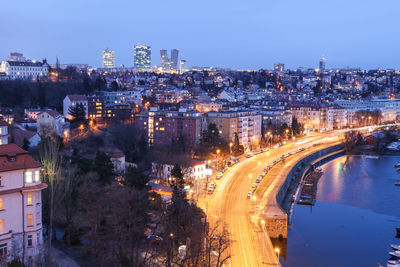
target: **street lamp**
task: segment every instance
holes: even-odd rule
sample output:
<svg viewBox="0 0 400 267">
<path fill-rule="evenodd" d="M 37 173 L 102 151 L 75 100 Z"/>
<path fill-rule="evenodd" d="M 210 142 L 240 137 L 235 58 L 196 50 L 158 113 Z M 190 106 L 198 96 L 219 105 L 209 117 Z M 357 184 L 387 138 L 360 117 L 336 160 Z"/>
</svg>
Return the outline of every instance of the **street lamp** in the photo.
<svg viewBox="0 0 400 267">
<path fill-rule="evenodd" d="M 260 171 L 261 164 L 260 160 L 259 162 L 258 160 L 258 165 Z"/>
<path fill-rule="evenodd" d="M 271 132 L 267 132 L 268 137 L 268 141 L 270 141 L 271 146 L 272 144 Z"/>
<path fill-rule="evenodd" d="M 279 248 L 275 248 L 275 252 L 276 252 L 278 257 L 278 261 L 279 261 L 279 257 L 280 249 Z"/>
<path fill-rule="evenodd" d="M 232 148 L 233 144 L 231 141 L 229 145 L 230 149 L 230 158 L 232 158 Z"/>
</svg>

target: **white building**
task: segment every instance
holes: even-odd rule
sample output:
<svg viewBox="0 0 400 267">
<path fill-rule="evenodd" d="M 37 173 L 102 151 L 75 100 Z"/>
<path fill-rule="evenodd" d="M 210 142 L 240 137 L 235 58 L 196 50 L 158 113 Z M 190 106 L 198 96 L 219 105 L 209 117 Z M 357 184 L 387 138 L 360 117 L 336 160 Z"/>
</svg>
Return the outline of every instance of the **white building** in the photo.
<svg viewBox="0 0 400 267">
<path fill-rule="evenodd" d="M 114 55 L 115 55 L 114 51 L 107 48 L 108 49 L 103 50 L 102 53 L 102 67 L 105 68 L 114 68 L 115 65 L 114 60 Z"/>
<path fill-rule="evenodd" d="M 209 173 L 208 169 L 206 167 L 206 163 L 204 162 L 199 161 L 195 160 L 191 160 L 189 164 L 186 165 L 188 166 L 181 166 L 182 174 L 184 175 L 184 179 L 194 180 L 203 179 L 207 178 L 207 174 Z M 164 179 L 166 180 L 171 177 L 171 172 L 174 167 L 174 164 L 170 164 L 158 163 L 153 162 L 152 165 L 152 173 L 156 175 L 156 178 L 160 179 Z"/>
<path fill-rule="evenodd" d="M 52 110 L 47 110 L 49 111 L 44 111 L 38 114 L 37 117 L 37 131 L 40 135 L 44 135 L 52 133 L 55 133 L 60 136 L 65 136 L 64 132 L 67 131 L 68 133 L 68 125 L 65 121 L 65 118 L 60 114 L 56 111 Z"/>
<path fill-rule="evenodd" d="M 84 106 L 85 110 L 86 118 L 88 118 L 88 101 L 86 96 L 84 95 L 68 95 L 64 98 L 63 103 L 63 116 L 68 119 L 72 119 L 72 117 L 69 113 L 69 108 L 72 107 L 77 106 L 75 105 L 81 104 Z"/>
<path fill-rule="evenodd" d="M 20 79 L 24 79 L 35 80 L 39 78 L 46 77 L 48 76 L 48 72 L 49 66 L 46 60 L 44 60 L 41 62 L 28 60 L 23 57 L 22 54 L 16 53 L 10 53 L 12 54 L 8 57 L 8 61 L 1 62 L 0 67 L 0 71 L 6 74 L 11 80 Z"/>
<path fill-rule="evenodd" d="M 33 159 L 26 151 L 14 144 L 0 145 L 0 161 L 3 162 L 0 167 L 0 256 L 4 256 L 6 261 L 10 261 L 16 258 L 21 260 L 28 266 L 43 266 L 43 247 L 41 191 L 48 186 L 41 182 L 40 175 L 41 164 Z"/>
<path fill-rule="evenodd" d="M 8 132 L 8 125 L 5 121 L 1 120 L 0 121 L 0 145 L 3 145 L 8 144 L 8 139 L 9 135 Z"/>
</svg>

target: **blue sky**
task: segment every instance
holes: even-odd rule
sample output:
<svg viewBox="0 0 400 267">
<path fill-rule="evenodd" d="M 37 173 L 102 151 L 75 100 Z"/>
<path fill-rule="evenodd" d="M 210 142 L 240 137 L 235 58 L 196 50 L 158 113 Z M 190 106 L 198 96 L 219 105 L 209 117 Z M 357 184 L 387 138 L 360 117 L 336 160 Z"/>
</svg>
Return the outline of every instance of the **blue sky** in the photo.
<svg viewBox="0 0 400 267">
<path fill-rule="evenodd" d="M 319 58 L 324 54 L 327 58 L 327 67 L 357 66 L 368 69 L 380 67 L 400 69 L 400 15 L 400 0 L 306 0 L 302 1 L 286 0 L 230 0 L 167 0 L 115 0 L 111 1 L 77 0 L 60 1 L 54 0 L 17 0 L 1 2 L 0 17 L 3 23 L 0 32 L 0 60 L 4 60 L 10 52 L 17 51 L 32 59 L 47 58 L 50 63 L 54 63 L 57 55 L 62 63 L 87 63 L 93 66 L 101 66 L 101 50 L 108 47 L 116 51 L 116 65 L 133 66 L 133 44 L 138 43 L 145 43 L 152 46 L 152 64 L 159 64 L 160 60 L 159 52 L 160 48 L 178 48 L 181 52 L 181 59 L 186 59 L 189 66 L 214 66 L 235 68 L 271 69 L 274 62 L 284 62 L 288 68 L 302 67 L 317 67 Z"/>
</svg>

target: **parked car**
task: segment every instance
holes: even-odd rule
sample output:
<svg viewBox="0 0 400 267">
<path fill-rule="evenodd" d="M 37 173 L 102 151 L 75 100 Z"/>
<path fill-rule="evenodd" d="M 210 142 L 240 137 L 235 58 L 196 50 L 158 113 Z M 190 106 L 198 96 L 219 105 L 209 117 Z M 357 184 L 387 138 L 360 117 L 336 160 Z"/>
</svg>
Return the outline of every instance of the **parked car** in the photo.
<svg viewBox="0 0 400 267">
<path fill-rule="evenodd" d="M 163 240 L 163 238 L 159 236 L 155 235 L 151 235 L 153 234 L 149 235 L 148 234 L 147 239 L 148 241 L 153 244 L 161 244 Z"/>
<path fill-rule="evenodd" d="M 216 179 L 219 180 L 222 178 L 223 174 L 221 172 L 217 174 Z"/>
</svg>

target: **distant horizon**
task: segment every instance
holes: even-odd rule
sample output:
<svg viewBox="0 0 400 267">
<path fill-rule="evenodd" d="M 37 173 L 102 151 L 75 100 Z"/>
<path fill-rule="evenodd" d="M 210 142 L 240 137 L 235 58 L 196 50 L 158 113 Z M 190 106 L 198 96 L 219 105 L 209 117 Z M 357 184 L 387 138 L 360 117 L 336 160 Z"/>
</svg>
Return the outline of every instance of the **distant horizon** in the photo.
<svg viewBox="0 0 400 267">
<path fill-rule="evenodd" d="M 288 69 L 294 69 L 301 65 L 307 68 L 317 68 L 319 60 L 324 54 L 327 58 L 327 68 L 358 67 L 365 70 L 374 69 L 400 69 L 400 54 L 397 49 L 400 41 L 399 17 L 397 13 L 400 8 L 400 2 L 395 0 L 359 0 L 347 1 L 343 0 L 271 1 L 255 0 L 250 3 L 238 0 L 230 0 L 191 2 L 180 0 L 174 0 L 168 3 L 160 0 L 138 1 L 128 1 L 118 0 L 111 2 L 88 0 L 83 2 L 76 0 L 55 3 L 49 0 L 33 1 L 3 2 L 0 14 L 7 26 L 2 29 L 0 47 L 0 60 L 5 60 L 9 53 L 15 51 L 23 53 L 26 57 L 38 60 L 45 58 L 54 63 L 57 56 L 62 64 L 88 64 L 94 67 L 101 67 L 101 51 L 107 47 L 115 51 L 115 65 L 133 66 L 133 48 L 135 44 L 149 44 L 152 48 L 152 65 L 160 65 L 159 49 L 177 48 L 181 51 L 179 59 L 185 59 L 188 66 L 212 66 L 235 69 L 271 69 L 276 62 L 283 62 Z"/>
</svg>

